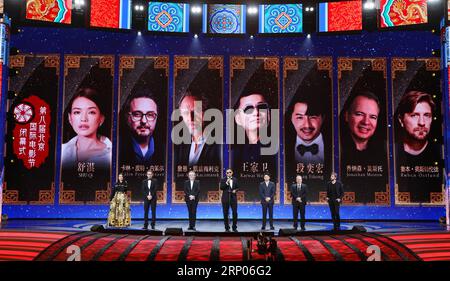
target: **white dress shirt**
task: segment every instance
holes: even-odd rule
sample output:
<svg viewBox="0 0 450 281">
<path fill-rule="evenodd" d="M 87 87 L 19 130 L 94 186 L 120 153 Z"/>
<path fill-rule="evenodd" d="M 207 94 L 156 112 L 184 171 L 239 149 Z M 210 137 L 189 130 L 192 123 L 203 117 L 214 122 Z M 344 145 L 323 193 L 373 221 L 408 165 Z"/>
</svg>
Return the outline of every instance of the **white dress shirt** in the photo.
<svg viewBox="0 0 450 281">
<path fill-rule="evenodd" d="M 201 137 L 198 141 L 197 143 L 193 141 L 191 143 L 189 157 L 189 166 L 191 166 L 196 165 L 199 160 L 201 153 L 205 144 L 206 140 L 205 138 Z M 197 151 L 195 151 L 195 147 L 197 144 Z"/>
<path fill-rule="evenodd" d="M 322 134 L 318 134 L 320 135 L 310 143 L 305 143 L 302 139 L 297 136 L 296 141 L 295 147 L 294 148 L 295 154 L 295 158 L 297 163 L 310 163 L 314 164 L 319 163 L 324 163 L 324 147 L 323 138 Z M 314 144 L 318 144 L 318 153 L 314 155 L 309 151 L 305 152 L 303 156 L 298 152 L 297 147 L 300 145 L 310 146 Z"/>
<path fill-rule="evenodd" d="M 148 185 L 149 195 L 151 195 L 151 179 L 148 179 Z"/>
</svg>

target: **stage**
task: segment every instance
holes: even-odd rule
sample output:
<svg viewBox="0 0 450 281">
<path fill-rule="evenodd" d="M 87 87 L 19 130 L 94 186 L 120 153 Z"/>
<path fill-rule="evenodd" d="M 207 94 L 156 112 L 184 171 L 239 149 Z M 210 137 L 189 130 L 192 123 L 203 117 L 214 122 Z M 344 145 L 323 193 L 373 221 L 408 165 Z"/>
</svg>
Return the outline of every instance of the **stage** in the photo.
<svg viewBox="0 0 450 281">
<path fill-rule="evenodd" d="M 104 224 L 104 221 L 94 220 L 11 220 L 1 225 L 0 236 L 0 260 L 19 261 L 39 260 L 44 261 L 64 261 L 73 258 L 73 246 L 80 251 L 79 259 L 83 261 L 248 261 L 265 261 L 268 255 L 258 254 L 255 236 L 260 230 L 260 221 L 254 220 L 239 221 L 238 226 L 239 233 L 225 233 L 221 220 L 198 220 L 196 232 L 186 231 L 188 221 L 178 220 L 167 220 L 157 221 L 156 231 L 142 232 L 143 221 L 135 220 L 130 228 L 118 231 L 108 229 L 98 232 L 91 231 L 91 226 Z M 374 245 L 380 249 L 380 260 L 385 261 L 427 261 L 450 260 L 450 232 L 443 226 L 436 222 L 384 222 L 378 221 L 366 222 L 362 221 L 342 222 L 341 231 L 333 232 L 331 222 L 307 222 L 305 232 L 289 235 L 279 235 L 280 228 L 291 228 L 290 221 L 275 221 L 275 230 L 264 232 L 269 236 L 273 236 L 277 243 L 277 248 L 273 255 L 274 261 L 365 261 L 375 253 L 367 248 Z M 184 235 L 162 235 L 166 228 L 178 228 L 183 227 Z M 368 232 L 352 231 L 354 226 L 363 226 Z"/>
</svg>

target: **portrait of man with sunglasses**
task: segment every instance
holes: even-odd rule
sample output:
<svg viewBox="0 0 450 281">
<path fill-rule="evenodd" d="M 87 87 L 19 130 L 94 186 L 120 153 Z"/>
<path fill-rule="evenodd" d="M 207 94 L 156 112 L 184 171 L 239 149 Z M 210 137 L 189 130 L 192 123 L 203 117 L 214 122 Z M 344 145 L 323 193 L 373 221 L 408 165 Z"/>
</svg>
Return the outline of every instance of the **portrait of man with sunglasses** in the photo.
<svg viewBox="0 0 450 281">
<path fill-rule="evenodd" d="M 278 84 L 275 76 L 262 65 L 252 74 L 249 80 L 241 83 L 245 83 L 241 89 L 237 88 L 235 92 L 232 92 L 235 128 L 234 142 L 231 146 L 231 158 L 232 168 L 241 180 L 240 184 L 241 189 L 244 193 L 244 202 L 259 202 L 258 186 L 264 173 L 271 172 L 276 181 L 278 174 L 278 169 L 277 165 L 278 153 L 272 154 L 266 154 L 262 152 L 272 144 L 263 138 L 269 137 L 270 141 L 275 137 L 271 130 L 271 109 L 278 109 Z"/>
</svg>

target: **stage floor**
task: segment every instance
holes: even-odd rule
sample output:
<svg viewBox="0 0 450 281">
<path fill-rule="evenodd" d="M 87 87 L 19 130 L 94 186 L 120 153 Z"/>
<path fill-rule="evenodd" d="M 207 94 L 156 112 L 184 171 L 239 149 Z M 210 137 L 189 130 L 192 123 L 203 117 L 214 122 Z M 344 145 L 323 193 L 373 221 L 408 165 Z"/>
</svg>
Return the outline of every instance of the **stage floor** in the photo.
<svg viewBox="0 0 450 281">
<path fill-rule="evenodd" d="M 179 236 L 162 235 L 151 232 L 142 234 L 134 230 L 142 228 L 142 221 L 134 220 L 131 228 L 124 231 L 90 232 L 92 225 L 105 224 L 105 221 L 93 220 L 11 220 L 1 224 L 0 235 L 0 261 L 61 261 L 70 260 L 69 247 L 78 246 L 83 261 L 233 261 L 264 260 L 268 257 L 256 251 L 256 242 L 249 233 L 258 232 L 260 228 L 260 220 L 243 220 L 238 223 L 239 234 L 230 237 L 224 233 L 223 222 L 219 220 L 199 220 L 197 224 L 197 232 Z M 342 222 L 342 231 L 336 232 L 331 231 L 331 222 L 307 222 L 306 227 L 307 231 L 289 236 L 276 236 L 277 246 L 274 256 L 275 261 L 366 261 L 371 254 L 367 247 L 379 247 L 381 261 L 437 261 L 450 260 L 450 231 L 436 222 L 357 222 Z M 186 230 L 187 220 L 158 220 L 156 230 L 164 230 L 169 227 L 181 227 Z M 276 220 L 274 234 L 277 235 L 280 228 L 291 228 L 291 222 Z M 367 232 L 350 231 L 356 224 L 365 227 Z"/>
<path fill-rule="evenodd" d="M 22 220 L 15 219 L 6 221 L 0 225 L 0 229 L 21 230 L 52 231 L 89 231 L 93 225 L 105 225 L 107 221 L 101 220 Z M 446 228 L 437 222 L 411 222 L 373 221 L 369 222 L 359 221 L 347 222 L 341 222 L 341 230 L 349 230 L 356 225 L 361 225 L 365 227 L 368 232 L 385 233 L 404 233 L 433 232 L 446 231 Z M 197 232 L 224 232 L 224 227 L 223 220 L 197 220 L 196 228 Z M 182 228 L 187 232 L 188 220 L 157 220 L 156 229 L 164 231 L 167 228 Z M 255 232 L 260 230 L 261 224 L 260 220 L 238 220 L 238 230 L 241 232 Z M 321 231 L 332 230 L 332 222 L 306 222 L 306 231 Z M 292 222 L 285 220 L 274 220 L 275 232 L 276 234 L 280 228 L 292 228 Z M 141 229 L 143 226 L 143 220 L 133 220 L 130 229 Z"/>
</svg>

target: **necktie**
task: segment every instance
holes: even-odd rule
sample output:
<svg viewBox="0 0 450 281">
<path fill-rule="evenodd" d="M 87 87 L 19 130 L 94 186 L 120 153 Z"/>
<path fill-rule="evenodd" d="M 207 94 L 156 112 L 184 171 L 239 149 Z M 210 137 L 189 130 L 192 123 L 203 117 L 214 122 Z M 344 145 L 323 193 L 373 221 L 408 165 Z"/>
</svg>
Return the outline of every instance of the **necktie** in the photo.
<svg viewBox="0 0 450 281">
<path fill-rule="evenodd" d="M 297 192 L 300 193 L 301 187 L 302 186 L 298 184 L 297 187 Z"/>
<path fill-rule="evenodd" d="M 302 156 L 307 152 L 309 151 L 310 152 L 314 155 L 316 155 L 318 152 L 318 146 L 317 144 L 313 144 L 309 146 L 308 146 L 301 144 L 297 146 L 297 150 L 300 154 Z"/>
</svg>

